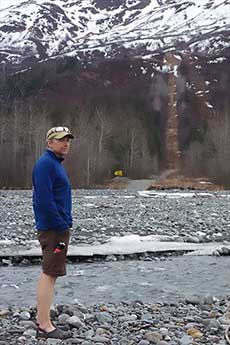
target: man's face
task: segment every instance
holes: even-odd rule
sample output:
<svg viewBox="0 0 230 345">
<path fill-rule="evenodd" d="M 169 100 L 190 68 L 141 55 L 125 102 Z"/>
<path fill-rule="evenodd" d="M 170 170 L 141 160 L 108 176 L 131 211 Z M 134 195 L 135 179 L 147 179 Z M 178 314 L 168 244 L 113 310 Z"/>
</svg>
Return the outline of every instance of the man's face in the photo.
<svg viewBox="0 0 230 345">
<path fill-rule="evenodd" d="M 61 139 L 50 139 L 48 142 L 48 147 L 58 156 L 62 156 L 60 157 L 67 155 L 70 147 L 70 143 L 71 139 L 67 136 Z"/>
</svg>

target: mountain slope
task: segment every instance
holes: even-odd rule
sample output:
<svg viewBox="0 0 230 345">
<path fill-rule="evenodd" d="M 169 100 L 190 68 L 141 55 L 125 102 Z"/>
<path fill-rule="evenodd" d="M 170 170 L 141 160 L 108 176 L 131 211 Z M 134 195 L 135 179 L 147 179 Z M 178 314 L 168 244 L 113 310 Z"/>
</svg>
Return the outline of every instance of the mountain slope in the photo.
<svg viewBox="0 0 230 345">
<path fill-rule="evenodd" d="M 204 55 L 228 55 L 230 44 L 230 0 L 194 0 L 190 1 L 178 0 L 55 0 L 48 1 L 42 0 L 1 0 L 0 5 L 0 62 L 22 63 L 27 58 L 38 60 L 63 55 L 74 55 L 85 54 L 89 57 L 96 53 L 104 57 L 110 57 L 122 55 L 122 51 L 134 55 L 142 56 L 172 49 L 194 52 Z"/>
</svg>

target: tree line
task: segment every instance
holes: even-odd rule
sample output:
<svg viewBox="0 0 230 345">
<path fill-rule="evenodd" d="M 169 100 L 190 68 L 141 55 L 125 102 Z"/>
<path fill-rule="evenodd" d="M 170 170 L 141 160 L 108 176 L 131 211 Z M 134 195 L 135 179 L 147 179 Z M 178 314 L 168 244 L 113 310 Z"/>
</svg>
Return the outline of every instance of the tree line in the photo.
<svg viewBox="0 0 230 345">
<path fill-rule="evenodd" d="M 135 104 L 125 103 L 115 106 L 110 104 L 108 99 L 104 102 L 92 100 L 86 105 L 80 107 L 75 105 L 59 107 L 35 103 L 18 99 L 9 106 L 0 106 L 0 153 L 1 161 L 0 180 L 1 188 L 31 188 L 31 173 L 35 161 L 46 148 L 46 131 L 53 126 L 62 125 L 69 127 L 76 137 L 72 143 L 70 153 L 66 159 L 66 167 L 74 187 L 82 187 L 87 188 L 101 185 L 107 180 L 112 178 L 115 170 L 122 169 L 125 176 L 132 178 L 142 178 L 158 172 L 158 152 L 159 138 L 152 136 L 152 133 L 156 132 L 156 125 L 148 108 L 137 108 L 138 99 L 135 99 Z"/>
</svg>

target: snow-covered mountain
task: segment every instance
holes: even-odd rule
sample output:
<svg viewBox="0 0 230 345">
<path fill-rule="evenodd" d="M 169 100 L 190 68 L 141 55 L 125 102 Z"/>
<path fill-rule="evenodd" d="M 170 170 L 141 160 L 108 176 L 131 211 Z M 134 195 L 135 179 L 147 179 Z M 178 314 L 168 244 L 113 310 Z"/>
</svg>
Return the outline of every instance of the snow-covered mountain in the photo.
<svg viewBox="0 0 230 345">
<path fill-rule="evenodd" d="M 26 60 L 41 60 L 63 55 L 80 56 L 85 54 L 89 56 L 112 57 L 123 53 L 134 56 L 144 56 L 174 49 L 204 55 L 214 56 L 228 55 L 230 44 L 230 0 L 97 0 L 0 0 L 0 62 L 20 63 Z"/>
</svg>

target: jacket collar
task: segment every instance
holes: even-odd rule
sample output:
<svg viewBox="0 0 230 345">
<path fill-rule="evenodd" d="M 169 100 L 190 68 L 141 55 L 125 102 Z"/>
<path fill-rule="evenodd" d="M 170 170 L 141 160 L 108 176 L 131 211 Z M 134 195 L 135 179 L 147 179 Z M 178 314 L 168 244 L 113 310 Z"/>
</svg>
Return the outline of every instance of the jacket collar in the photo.
<svg viewBox="0 0 230 345">
<path fill-rule="evenodd" d="M 55 159 L 60 162 L 61 162 L 65 159 L 62 157 L 58 157 L 49 147 L 46 151 L 49 155 Z"/>
</svg>

